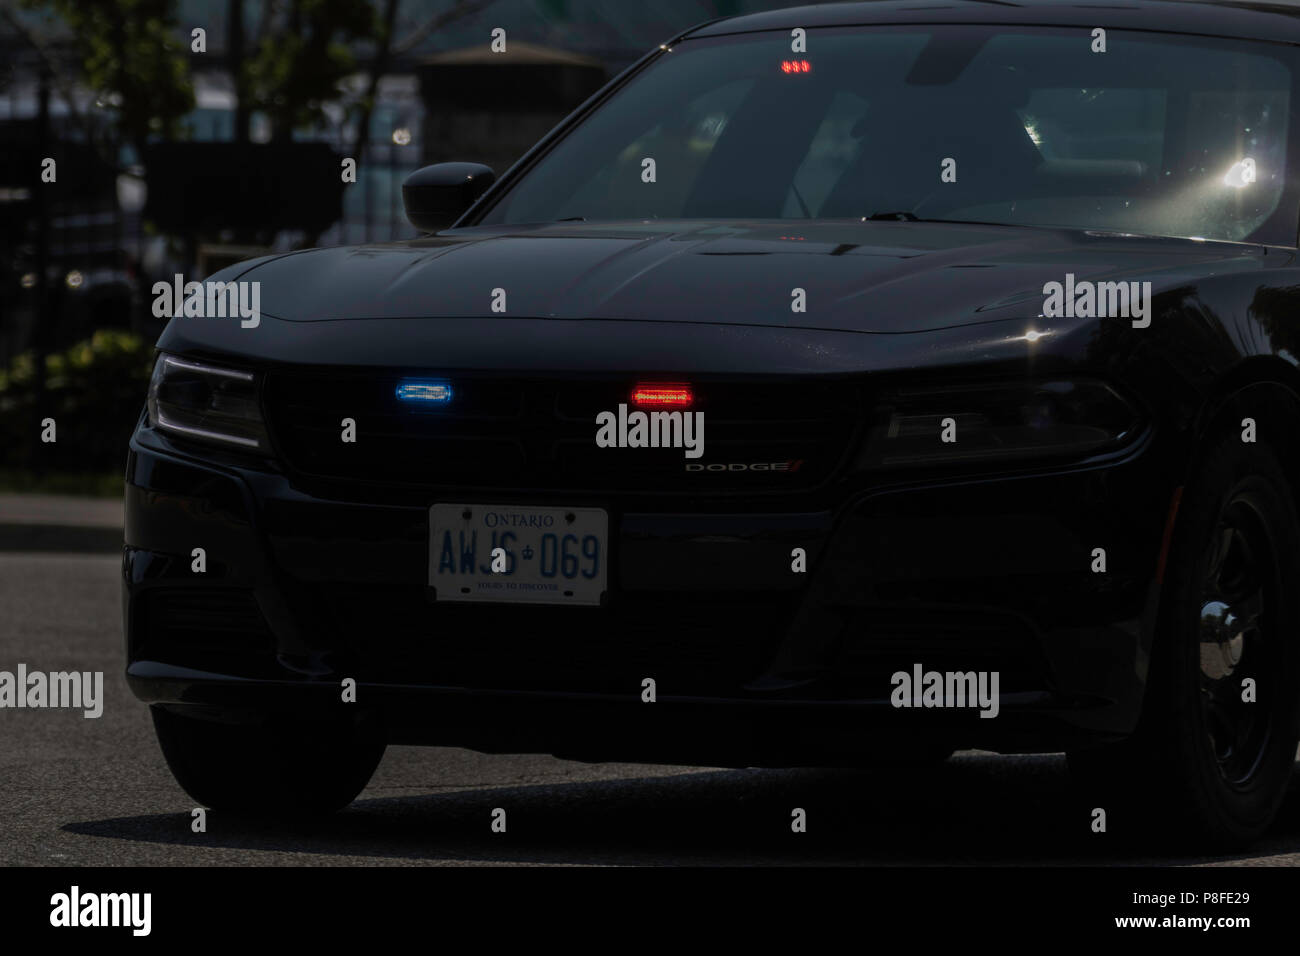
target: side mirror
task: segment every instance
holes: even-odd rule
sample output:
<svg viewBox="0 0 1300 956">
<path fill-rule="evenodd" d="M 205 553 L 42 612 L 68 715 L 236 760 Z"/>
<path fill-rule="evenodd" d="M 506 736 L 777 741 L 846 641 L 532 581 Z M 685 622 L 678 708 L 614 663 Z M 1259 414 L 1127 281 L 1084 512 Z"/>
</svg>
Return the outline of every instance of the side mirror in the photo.
<svg viewBox="0 0 1300 956">
<path fill-rule="evenodd" d="M 490 167 L 477 163 L 449 162 L 422 167 L 408 176 L 401 187 L 406 217 L 418 230 L 434 232 L 452 225 L 495 180 L 495 174 Z"/>
</svg>

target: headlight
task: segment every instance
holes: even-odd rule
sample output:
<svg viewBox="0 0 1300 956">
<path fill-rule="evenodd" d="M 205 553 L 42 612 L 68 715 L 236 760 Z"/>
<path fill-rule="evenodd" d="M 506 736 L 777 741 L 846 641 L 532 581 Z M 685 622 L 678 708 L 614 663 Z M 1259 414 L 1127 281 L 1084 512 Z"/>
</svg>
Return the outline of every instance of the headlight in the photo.
<svg viewBox="0 0 1300 956">
<path fill-rule="evenodd" d="M 147 406 L 149 423 L 154 427 L 176 437 L 250 451 L 268 453 L 269 443 L 258 400 L 258 383 L 255 373 L 162 354 L 157 360 L 149 388 Z"/>
<path fill-rule="evenodd" d="M 1136 434 L 1140 419 L 1137 411 L 1107 384 L 1085 379 L 1010 384 L 896 389 L 881 397 L 879 412 L 856 463 L 861 470 L 949 463 L 975 464 L 1047 457 L 1082 457 L 1119 446 Z"/>
</svg>

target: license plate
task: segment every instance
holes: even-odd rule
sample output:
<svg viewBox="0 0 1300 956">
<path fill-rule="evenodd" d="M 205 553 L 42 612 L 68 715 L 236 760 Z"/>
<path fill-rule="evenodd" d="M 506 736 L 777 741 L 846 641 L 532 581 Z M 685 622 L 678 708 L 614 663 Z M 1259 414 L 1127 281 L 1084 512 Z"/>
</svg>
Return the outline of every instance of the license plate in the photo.
<svg viewBox="0 0 1300 956">
<path fill-rule="evenodd" d="M 429 510 L 429 584 L 437 601 L 486 602 L 581 605 L 598 605 L 606 588 L 608 517 L 604 509 L 436 503 Z"/>
</svg>

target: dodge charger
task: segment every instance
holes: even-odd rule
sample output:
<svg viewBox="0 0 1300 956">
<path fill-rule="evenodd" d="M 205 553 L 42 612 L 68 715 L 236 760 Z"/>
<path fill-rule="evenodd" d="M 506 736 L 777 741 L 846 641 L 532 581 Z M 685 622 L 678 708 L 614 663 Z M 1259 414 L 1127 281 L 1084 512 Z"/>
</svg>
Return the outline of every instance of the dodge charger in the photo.
<svg viewBox="0 0 1300 956">
<path fill-rule="evenodd" d="M 806 7 L 709 22 L 664 42 L 596 93 L 503 174 L 469 161 L 419 168 L 402 186 L 412 240 L 264 255 L 179 287 L 128 457 L 123 569 L 127 675 L 180 785 L 205 806 L 271 813 L 338 810 L 358 796 L 390 742 L 698 766 L 883 766 L 895 775 L 963 749 L 1067 754 L 1071 773 L 1119 825 L 1160 825 L 1188 845 L 1239 846 L 1261 835 L 1279 813 L 1300 736 L 1300 265 L 1300 16 L 1284 5 L 1135 1 L 1122 7 L 1028 1 L 1004 4 L 887 2 Z"/>
</svg>

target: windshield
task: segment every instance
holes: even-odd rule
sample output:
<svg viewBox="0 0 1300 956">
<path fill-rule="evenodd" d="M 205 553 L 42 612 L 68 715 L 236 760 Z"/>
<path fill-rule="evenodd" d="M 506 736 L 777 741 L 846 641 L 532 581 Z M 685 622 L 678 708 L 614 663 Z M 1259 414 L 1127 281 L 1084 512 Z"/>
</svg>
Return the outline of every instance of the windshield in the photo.
<svg viewBox="0 0 1300 956">
<path fill-rule="evenodd" d="M 1298 199 L 1285 179 L 1293 80 L 1291 49 L 1270 44 L 1108 30 L 1103 53 L 1090 29 L 950 26 L 907 27 L 807 30 L 805 51 L 794 52 L 788 31 L 685 41 L 643 70 L 553 147 L 477 221 L 510 224 L 564 220 L 918 218 L 1051 226 L 1295 245 Z"/>
</svg>

